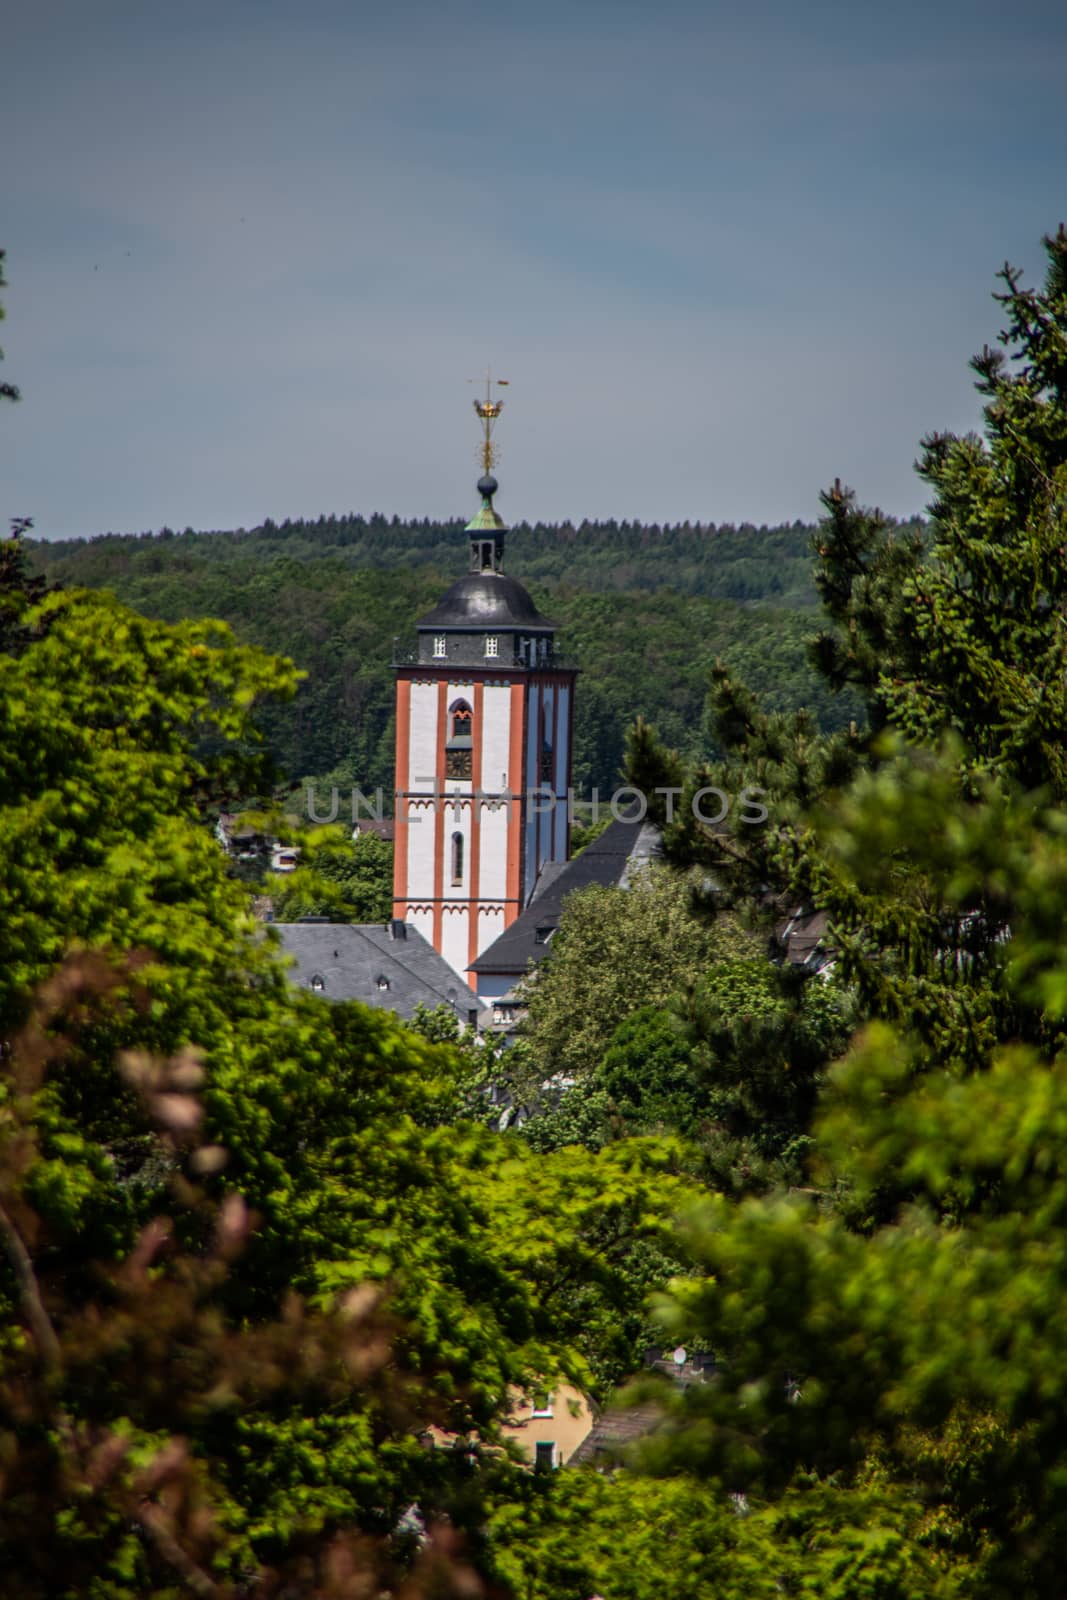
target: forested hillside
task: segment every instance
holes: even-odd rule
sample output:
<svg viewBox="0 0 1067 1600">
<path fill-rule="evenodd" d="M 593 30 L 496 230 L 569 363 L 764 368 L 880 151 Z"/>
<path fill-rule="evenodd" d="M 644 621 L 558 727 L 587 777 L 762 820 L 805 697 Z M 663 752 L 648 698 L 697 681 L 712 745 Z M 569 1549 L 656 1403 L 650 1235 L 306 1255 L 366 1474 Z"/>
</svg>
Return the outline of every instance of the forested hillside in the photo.
<svg viewBox="0 0 1067 1600">
<path fill-rule="evenodd" d="M 566 584 L 593 592 L 667 587 L 710 598 L 766 601 L 811 607 L 816 603 L 811 583 L 810 541 L 815 527 L 801 522 L 777 527 L 723 524 L 646 525 L 610 520 L 557 525 L 517 523 L 508 534 L 511 563 L 527 583 Z M 204 534 L 163 529 L 158 534 L 106 535 L 87 541 L 66 541 L 49 546 L 53 557 L 64 561 L 73 556 L 85 581 L 98 586 L 132 562 L 142 572 L 173 570 L 190 556 L 195 564 L 226 566 L 248 560 L 260 564 L 280 554 L 302 562 L 331 556 L 350 568 L 421 568 L 451 571 L 465 550 L 465 518 L 406 521 L 376 513 L 368 517 L 353 513 L 274 522 L 269 518 L 256 529 Z"/>
<path fill-rule="evenodd" d="M 349 516 L 232 532 L 103 537 L 34 546 L 36 564 L 48 577 L 65 585 L 107 588 L 144 613 L 165 621 L 213 615 L 231 622 L 240 640 L 289 654 L 307 675 L 292 705 L 265 710 L 264 723 L 284 775 L 391 788 L 393 760 L 393 645 L 465 567 L 463 523 L 409 523 Z M 654 722 L 664 738 L 687 755 L 701 747 L 701 718 L 710 669 L 718 656 L 757 690 L 773 710 L 807 706 L 826 730 L 846 726 L 857 706 L 847 697 L 834 697 L 806 661 L 805 640 L 813 627 L 812 529 L 798 523 L 786 528 L 645 527 L 600 523 L 557 527 L 518 527 L 509 537 L 509 566 L 564 631 L 565 647 L 583 669 L 577 706 L 575 784 L 609 791 L 618 780 L 626 728 L 638 714 Z"/>
</svg>

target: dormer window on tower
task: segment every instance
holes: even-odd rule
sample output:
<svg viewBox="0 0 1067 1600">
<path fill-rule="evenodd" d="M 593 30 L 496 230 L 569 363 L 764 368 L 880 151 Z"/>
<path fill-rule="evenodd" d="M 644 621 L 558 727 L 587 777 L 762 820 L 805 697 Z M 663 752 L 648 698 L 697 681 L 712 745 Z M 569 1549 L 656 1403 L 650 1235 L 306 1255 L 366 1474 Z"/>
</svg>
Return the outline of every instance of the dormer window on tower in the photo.
<svg viewBox="0 0 1067 1600">
<path fill-rule="evenodd" d="M 440 634 L 434 637 L 433 653 L 435 658 L 444 658 L 446 655 L 446 635 Z"/>
</svg>

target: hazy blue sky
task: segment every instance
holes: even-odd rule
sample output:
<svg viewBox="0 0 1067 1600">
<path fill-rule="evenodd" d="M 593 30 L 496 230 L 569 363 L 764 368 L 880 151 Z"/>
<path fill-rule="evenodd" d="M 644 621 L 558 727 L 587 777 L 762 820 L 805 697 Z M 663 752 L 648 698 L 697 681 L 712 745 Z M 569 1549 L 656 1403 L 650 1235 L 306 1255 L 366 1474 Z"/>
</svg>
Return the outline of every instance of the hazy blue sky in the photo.
<svg viewBox="0 0 1067 1600">
<path fill-rule="evenodd" d="M 1067 7 L 1062 0 L 933 0 L 630 4 L 625 0 L 530 4 L 333 0 L 26 0 L 6 13 L 0 44 L 0 98 L 4 124 L 0 243 L 8 248 L 3 377 L 22 386 L 23 403 L 0 412 L 0 516 L 33 515 L 44 536 L 176 526 L 225 527 L 346 509 L 449 516 L 472 508 L 477 433 L 465 380 L 489 363 L 512 383 L 501 428 L 500 511 L 510 519 L 598 516 L 757 521 L 813 517 L 819 489 L 839 474 L 867 501 L 904 514 L 925 500 L 912 466 L 922 432 L 979 423 L 967 360 L 1001 325 L 989 291 L 1005 257 L 1038 275 L 1041 237 L 1067 215 Z"/>
</svg>

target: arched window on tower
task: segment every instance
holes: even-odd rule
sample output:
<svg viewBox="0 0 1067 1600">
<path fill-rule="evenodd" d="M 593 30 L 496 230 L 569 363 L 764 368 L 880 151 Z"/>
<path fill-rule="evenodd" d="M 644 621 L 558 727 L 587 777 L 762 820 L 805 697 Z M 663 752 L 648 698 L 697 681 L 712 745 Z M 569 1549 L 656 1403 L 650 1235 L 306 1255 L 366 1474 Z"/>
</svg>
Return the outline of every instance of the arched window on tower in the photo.
<svg viewBox="0 0 1067 1600">
<path fill-rule="evenodd" d="M 445 776 L 450 779 L 471 780 L 473 767 L 473 714 L 469 702 L 457 698 L 448 709 L 445 757 Z"/>
<path fill-rule="evenodd" d="M 461 886 L 463 881 L 464 853 L 464 841 L 463 836 L 459 831 L 452 834 L 451 847 L 451 881 L 453 886 Z"/>
</svg>

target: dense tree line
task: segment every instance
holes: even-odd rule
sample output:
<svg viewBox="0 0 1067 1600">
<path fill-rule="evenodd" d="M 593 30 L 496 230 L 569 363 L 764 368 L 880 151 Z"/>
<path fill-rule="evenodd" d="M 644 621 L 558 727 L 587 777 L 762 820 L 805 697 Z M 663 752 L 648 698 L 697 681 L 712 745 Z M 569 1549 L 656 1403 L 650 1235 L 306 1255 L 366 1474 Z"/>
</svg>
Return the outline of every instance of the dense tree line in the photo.
<svg viewBox="0 0 1067 1600">
<path fill-rule="evenodd" d="M 174 621 L 189 616 L 216 616 L 229 622 L 241 640 L 288 653 L 305 675 L 291 704 L 263 709 L 261 719 L 282 773 L 292 781 L 312 777 L 346 786 L 391 789 L 394 758 L 394 677 L 391 667 L 394 638 L 409 642 L 415 619 L 433 605 L 465 564 L 465 540 L 455 530 L 439 565 L 353 566 L 335 550 L 307 542 L 290 552 L 263 531 L 248 535 L 182 536 L 172 540 L 92 541 L 72 548 L 38 544 L 32 553 L 41 570 L 57 582 L 106 587 L 147 615 Z M 662 582 L 633 592 L 586 593 L 568 577 L 565 586 L 534 580 L 533 597 L 560 626 L 562 646 L 583 668 L 576 708 L 575 783 L 608 794 L 619 780 L 627 725 L 639 714 L 653 719 L 673 744 L 692 751 L 698 746 L 708 671 L 719 656 L 745 675 L 781 710 L 807 705 L 825 727 L 845 726 L 856 707 L 834 696 L 806 661 L 805 640 L 813 625 L 809 613 L 686 595 Z M 801 551 L 808 535 L 790 532 L 786 537 Z M 515 569 L 527 577 L 516 542 Z M 660 579 L 674 570 L 664 557 Z M 752 548 L 762 548 L 760 535 L 752 532 Z M 604 564 L 615 567 L 618 550 Z"/>
<path fill-rule="evenodd" d="M 798 521 L 786 526 L 686 524 L 659 526 L 609 520 L 568 524 L 517 524 L 508 535 L 508 564 L 532 585 L 569 586 L 591 593 L 668 588 L 709 598 L 813 607 L 816 598 L 811 584 L 810 545 L 813 526 Z M 282 557 L 299 562 L 331 560 L 348 569 L 430 568 L 436 573 L 449 572 L 464 549 L 465 518 L 435 521 L 350 513 L 276 523 L 270 518 L 250 530 L 207 532 L 163 530 L 135 535 L 106 534 L 51 543 L 48 556 L 91 586 L 109 586 L 132 575 L 187 571 L 203 565 L 240 569 Z"/>
</svg>

